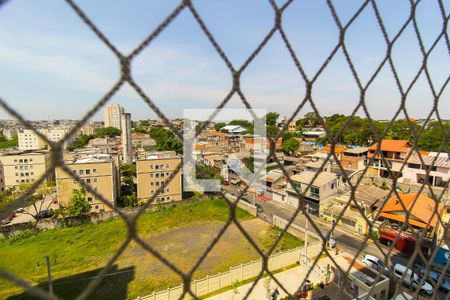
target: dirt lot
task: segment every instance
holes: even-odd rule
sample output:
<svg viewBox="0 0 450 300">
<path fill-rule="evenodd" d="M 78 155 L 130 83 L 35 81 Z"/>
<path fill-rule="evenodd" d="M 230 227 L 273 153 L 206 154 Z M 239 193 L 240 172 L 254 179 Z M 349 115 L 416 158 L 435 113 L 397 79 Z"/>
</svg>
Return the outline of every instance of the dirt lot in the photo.
<svg viewBox="0 0 450 300">
<path fill-rule="evenodd" d="M 153 247 L 172 263 L 184 272 L 188 272 L 195 264 L 224 225 L 220 222 L 203 222 L 172 230 L 153 236 L 142 237 L 146 242 Z M 132 291 L 132 296 L 142 295 L 139 290 L 157 289 L 164 286 L 168 283 L 175 285 L 180 282 L 179 276 L 140 246 L 134 243 L 123 255 L 118 261 L 119 269 L 134 266 L 134 279 L 128 288 Z M 258 258 L 257 252 L 238 229 L 236 225 L 232 224 L 207 256 L 193 277 L 200 278 L 208 274 L 213 274 L 223 271 L 228 270 L 230 266 L 236 265 Z M 244 227 L 259 246 L 263 247 L 262 242 L 267 236 L 271 234 L 269 225 L 258 219 L 242 221 Z"/>
</svg>

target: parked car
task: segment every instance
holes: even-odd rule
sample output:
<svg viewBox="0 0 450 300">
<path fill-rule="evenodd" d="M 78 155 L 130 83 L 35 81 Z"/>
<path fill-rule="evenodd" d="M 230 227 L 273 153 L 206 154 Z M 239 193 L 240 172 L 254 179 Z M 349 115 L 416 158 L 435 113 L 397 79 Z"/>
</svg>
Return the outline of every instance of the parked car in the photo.
<svg viewBox="0 0 450 300">
<path fill-rule="evenodd" d="M 262 213 L 263 211 L 263 207 L 259 204 L 255 204 L 256 208 L 258 213 Z"/>
<path fill-rule="evenodd" d="M 53 214 L 53 210 L 51 209 L 46 209 L 41 211 L 40 211 L 38 215 L 39 217 L 39 218 L 43 219 L 46 218 L 50 218 Z"/>
<path fill-rule="evenodd" d="M 383 260 L 380 259 L 370 254 L 366 254 L 363 258 L 362 261 L 365 266 L 373 268 L 374 270 L 381 271 L 385 271 L 389 272 L 389 269 L 386 268 Z"/>
<path fill-rule="evenodd" d="M 419 272 L 422 277 L 425 276 L 426 278 L 425 277 L 426 282 L 430 283 L 434 288 L 436 288 L 441 276 L 441 274 L 435 271 L 431 270 L 427 272 L 426 273 L 426 268 L 421 266 L 420 268 L 419 266 Z M 449 281 L 445 279 L 445 274 L 444 277 L 438 287 L 438 289 L 446 293 L 450 293 L 450 283 Z"/>
<path fill-rule="evenodd" d="M 238 189 L 237 192 L 239 195 L 242 191 L 242 195 L 247 195 L 248 193 L 248 191 L 243 189 Z"/>
<path fill-rule="evenodd" d="M 10 220 L 9 219 L 5 219 L 1 221 L 2 226 L 3 225 L 6 225 L 10 223 Z"/>
<path fill-rule="evenodd" d="M 14 211 L 17 213 L 23 213 L 24 212 L 24 208 L 18 208 Z"/>
<path fill-rule="evenodd" d="M 418 275 L 418 274 L 415 273 L 410 269 L 400 264 L 396 264 L 394 267 L 394 276 L 403 281 L 404 284 L 414 289 L 415 289 L 419 288 L 420 282 L 421 284 L 421 280 Z M 433 289 L 432 285 L 425 281 L 424 281 L 422 286 L 420 288 L 419 293 L 423 295 L 426 295 L 431 296 L 433 293 Z"/>
<path fill-rule="evenodd" d="M 240 182 L 238 181 L 240 180 L 234 179 L 233 178 L 229 180 L 230 183 L 234 185 L 236 185 Z"/>
<path fill-rule="evenodd" d="M 337 241 L 332 237 L 331 236 L 327 242 L 327 246 L 329 250 L 330 249 L 336 248 L 337 244 Z"/>
</svg>

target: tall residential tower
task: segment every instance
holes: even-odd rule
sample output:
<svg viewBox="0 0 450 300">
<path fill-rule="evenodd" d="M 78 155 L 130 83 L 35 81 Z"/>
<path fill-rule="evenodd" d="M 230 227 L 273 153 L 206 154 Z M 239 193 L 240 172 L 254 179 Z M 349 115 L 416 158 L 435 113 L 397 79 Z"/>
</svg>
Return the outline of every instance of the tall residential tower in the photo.
<svg viewBox="0 0 450 300">
<path fill-rule="evenodd" d="M 107 106 L 106 106 L 104 110 L 104 117 L 105 127 L 114 127 L 118 129 L 122 129 L 121 124 L 121 117 L 124 112 L 124 111 L 123 107 L 119 104 L 111 104 Z"/>
</svg>

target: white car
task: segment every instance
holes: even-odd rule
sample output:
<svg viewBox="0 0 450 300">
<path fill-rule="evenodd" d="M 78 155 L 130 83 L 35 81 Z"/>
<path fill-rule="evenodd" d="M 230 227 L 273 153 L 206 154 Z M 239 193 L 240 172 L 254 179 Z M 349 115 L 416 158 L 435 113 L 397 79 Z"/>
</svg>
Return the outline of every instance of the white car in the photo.
<svg viewBox="0 0 450 300">
<path fill-rule="evenodd" d="M 384 261 L 370 254 L 366 254 L 363 258 L 362 261 L 365 266 L 373 268 L 373 269 L 378 271 L 382 271 L 386 269 L 385 266 Z"/>
<path fill-rule="evenodd" d="M 410 269 L 400 264 L 396 264 L 394 267 L 394 274 L 398 279 L 403 281 L 404 284 L 411 287 L 414 289 L 418 289 L 421 282 L 421 278 L 415 273 Z M 423 295 L 427 295 L 429 296 L 433 295 L 433 293 L 434 289 L 433 289 L 432 285 L 425 281 L 422 282 L 424 283 L 420 287 L 419 293 Z"/>
</svg>

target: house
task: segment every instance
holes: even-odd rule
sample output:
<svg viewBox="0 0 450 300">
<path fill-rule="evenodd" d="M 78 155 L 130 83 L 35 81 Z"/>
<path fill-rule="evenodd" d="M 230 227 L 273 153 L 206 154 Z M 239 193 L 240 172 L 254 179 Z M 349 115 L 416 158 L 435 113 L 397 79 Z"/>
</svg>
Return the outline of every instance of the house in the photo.
<svg viewBox="0 0 450 300">
<path fill-rule="evenodd" d="M 367 147 L 358 147 L 360 148 L 347 149 L 343 151 L 340 157 L 340 162 L 343 168 L 348 170 L 359 171 L 363 170 L 367 165 L 367 161 L 368 149 Z"/>
<path fill-rule="evenodd" d="M 437 186 L 444 187 L 446 183 L 450 178 L 450 164 L 449 157 L 448 153 L 440 153 L 432 152 L 425 155 L 421 155 L 422 159 L 420 159 L 419 154 L 413 154 L 408 160 L 407 165 L 404 172 L 404 178 L 403 182 L 408 183 L 421 184 L 425 182 L 433 186 Z M 426 173 L 429 169 L 429 175 L 430 176 L 426 177 Z"/>
<path fill-rule="evenodd" d="M 240 134 L 248 130 L 242 126 L 238 125 L 226 125 L 219 130 L 224 131 L 225 131 L 231 134 Z"/>
<path fill-rule="evenodd" d="M 358 185 L 354 194 L 354 199 L 353 201 L 351 191 L 335 197 L 330 197 L 324 200 L 320 203 L 319 214 L 320 217 L 326 220 L 336 220 L 346 205 L 349 204 L 338 224 L 361 235 L 365 235 L 369 233 L 369 229 L 366 218 L 370 220 L 374 211 L 383 204 L 390 192 L 372 185 Z M 359 211 L 358 207 L 362 210 L 363 214 Z M 355 200 L 358 206 L 355 204 Z"/>
<path fill-rule="evenodd" d="M 317 204 L 318 203 L 328 197 L 332 196 L 336 194 L 338 190 L 338 183 L 336 174 L 327 172 L 314 173 L 314 172 L 305 171 L 305 172 L 295 175 L 291 177 L 292 184 L 288 182 L 286 192 L 287 190 L 288 196 L 286 199 L 287 204 L 297 207 L 299 200 L 296 191 L 304 195 L 305 199 Z M 308 190 L 308 184 L 311 184 L 310 188 Z"/>
<path fill-rule="evenodd" d="M 346 147 L 342 145 L 335 145 L 334 149 L 332 149 L 331 145 L 328 144 L 320 149 L 320 151 L 325 152 L 329 154 L 333 153 L 336 155 L 337 159 L 340 159 L 341 155 L 346 149 Z"/>
<path fill-rule="evenodd" d="M 326 132 L 321 130 L 317 130 L 319 131 L 304 131 L 302 134 L 303 139 L 307 141 L 317 141 L 321 138 L 327 137 L 326 136 Z"/>
<path fill-rule="evenodd" d="M 277 187 L 284 177 L 284 175 L 281 169 L 275 169 L 268 172 L 267 175 L 260 179 L 259 180 L 259 181 L 265 188 L 270 190 Z"/>
<path fill-rule="evenodd" d="M 90 185 L 97 193 L 101 195 L 114 207 L 119 193 L 119 186 L 116 163 L 111 154 L 91 154 L 93 155 L 75 156 L 64 156 L 65 165 L 81 178 L 85 183 Z M 57 167 L 55 171 L 56 175 L 56 180 L 57 192 L 60 205 L 66 207 L 70 205 L 71 198 L 72 194 L 75 189 L 82 189 L 80 183 L 74 179 L 71 175 L 61 168 Z M 86 198 L 91 208 L 91 212 L 111 211 L 112 209 L 99 199 L 93 194 L 86 192 Z"/>
<path fill-rule="evenodd" d="M 390 177 L 389 169 L 391 172 L 391 177 L 395 177 L 398 178 L 402 177 L 402 173 L 400 170 L 408 153 L 410 152 L 411 146 L 409 142 L 405 140 L 382 140 L 381 143 L 376 143 L 371 146 L 368 153 L 368 158 L 373 159 L 368 170 L 368 174 L 376 175 L 382 177 L 386 178 Z M 381 159 L 384 158 L 385 162 Z M 378 147 L 380 148 L 378 152 Z"/>
<path fill-rule="evenodd" d="M 348 299 L 360 299 L 383 300 L 389 298 L 389 283 L 390 279 L 383 274 L 378 272 L 371 268 L 366 266 L 354 257 L 346 253 L 344 253 L 334 257 L 335 264 L 331 263 L 331 271 L 335 274 L 334 281 L 334 285 L 342 290 L 348 297 Z"/>
<path fill-rule="evenodd" d="M 444 205 L 436 201 L 421 193 L 409 193 L 407 194 L 393 195 L 382 208 L 378 219 L 383 223 L 379 226 L 380 242 L 389 245 L 400 235 L 399 240 L 396 245 L 397 249 L 404 252 L 410 253 L 414 250 L 417 237 L 422 237 L 426 240 L 431 240 L 442 235 L 443 231 L 438 216 L 442 217 L 444 210 Z M 402 232 L 400 230 L 408 217 L 408 225 Z M 426 242 L 421 244 L 426 246 Z"/>
</svg>

